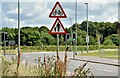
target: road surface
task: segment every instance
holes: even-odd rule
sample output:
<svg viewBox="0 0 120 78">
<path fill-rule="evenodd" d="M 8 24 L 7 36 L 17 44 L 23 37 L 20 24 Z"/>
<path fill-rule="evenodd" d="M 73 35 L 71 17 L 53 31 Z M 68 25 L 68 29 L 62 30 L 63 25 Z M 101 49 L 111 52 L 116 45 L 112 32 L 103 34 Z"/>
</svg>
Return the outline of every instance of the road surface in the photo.
<svg viewBox="0 0 120 78">
<path fill-rule="evenodd" d="M 107 65 L 94 63 L 88 63 L 86 67 L 86 68 L 90 68 L 94 75 L 95 76 L 118 76 L 118 67 L 116 66 Z M 31 64 L 35 62 L 34 60 L 38 58 L 39 57 L 43 58 L 45 53 L 46 56 L 49 56 L 56 55 L 55 51 L 54 53 L 52 52 L 40 52 L 42 53 L 38 52 L 40 53 L 36 52 L 31 52 L 33 53 L 25 53 L 21 54 L 21 60 L 22 62 L 26 62 L 27 59 L 27 62 L 31 63 Z M 78 67 L 84 63 L 86 62 L 74 60 L 71 60 L 68 66 L 68 71 L 73 73 L 75 68 Z M 63 53 L 59 53 L 60 58 L 63 59 L 64 57 L 64 53 L 62 52 Z M 72 57 L 72 53 L 70 52 L 68 52 L 68 58 L 71 58 Z M 16 56 L 14 55 L 7 55 L 7 58 L 9 58 L 13 56 L 14 57 Z"/>
</svg>

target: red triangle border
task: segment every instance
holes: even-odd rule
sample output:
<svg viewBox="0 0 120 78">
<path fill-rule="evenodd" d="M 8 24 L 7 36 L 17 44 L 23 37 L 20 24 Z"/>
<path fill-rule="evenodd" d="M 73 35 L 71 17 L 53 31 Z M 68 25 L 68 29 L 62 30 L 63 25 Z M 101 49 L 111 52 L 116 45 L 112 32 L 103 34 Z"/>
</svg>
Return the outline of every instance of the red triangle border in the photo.
<svg viewBox="0 0 120 78">
<path fill-rule="evenodd" d="M 67 34 L 67 32 L 64 28 L 64 27 L 61 22 L 59 18 L 57 18 L 52 27 L 50 31 L 49 30 L 49 34 Z M 53 29 L 56 24 L 56 23 L 58 20 L 60 24 L 64 31 L 65 32 L 52 32 Z"/>
<path fill-rule="evenodd" d="M 67 17 L 62 7 L 59 2 L 56 2 L 56 3 L 51 12 L 49 16 L 51 18 L 66 18 Z M 53 12 L 57 5 L 58 4 L 64 15 L 65 16 L 51 16 Z"/>
</svg>

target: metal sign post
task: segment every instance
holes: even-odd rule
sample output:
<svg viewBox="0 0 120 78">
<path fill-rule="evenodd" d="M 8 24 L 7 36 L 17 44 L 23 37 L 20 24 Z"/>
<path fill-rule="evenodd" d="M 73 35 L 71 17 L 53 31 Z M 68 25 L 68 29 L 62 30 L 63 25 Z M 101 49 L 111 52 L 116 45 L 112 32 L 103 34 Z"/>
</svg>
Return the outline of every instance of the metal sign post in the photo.
<svg viewBox="0 0 120 78">
<path fill-rule="evenodd" d="M 87 10 L 86 16 L 87 14 L 87 41 L 88 39 L 88 3 L 85 3 L 87 7 L 86 11 Z M 87 42 L 87 53 L 89 51 L 88 40 Z"/>
<path fill-rule="evenodd" d="M 75 5 L 75 19 L 76 25 L 75 23 L 76 27 L 75 31 L 76 33 L 76 38 L 75 45 L 76 43 L 76 48 L 75 52 L 77 53 L 77 0 L 76 0 Z M 75 53 L 74 54 L 75 56 Z"/>
<path fill-rule="evenodd" d="M 17 60 L 17 73 L 18 73 L 19 64 L 20 64 L 20 3 L 19 3 L 19 0 L 18 0 L 18 60 Z M 17 75 L 18 75 L 18 74 Z"/>
<path fill-rule="evenodd" d="M 59 58 L 58 54 L 59 50 L 59 34 L 57 34 L 57 58 Z"/>
<path fill-rule="evenodd" d="M 6 32 L 4 32 L 4 56 L 6 56 L 6 43 L 5 36 Z"/>
<path fill-rule="evenodd" d="M 76 50 L 75 40 L 73 40 L 73 58 L 75 58 L 75 51 L 76 53 L 75 48 Z"/>
<path fill-rule="evenodd" d="M 59 48 L 59 34 L 67 34 L 67 32 L 64 28 L 64 27 L 61 22 L 59 18 L 66 18 L 67 17 L 63 9 L 62 8 L 62 7 L 59 2 L 56 2 L 56 3 L 51 12 L 49 16 L 51 18 L 57 18 L 50 31 L 49 30 L 49 34 L 57 34 L 57 53 L 56 51 L 57 57 L 57 61 L 59 58 L 59 54 L 58 56 Z"/>
</svg>

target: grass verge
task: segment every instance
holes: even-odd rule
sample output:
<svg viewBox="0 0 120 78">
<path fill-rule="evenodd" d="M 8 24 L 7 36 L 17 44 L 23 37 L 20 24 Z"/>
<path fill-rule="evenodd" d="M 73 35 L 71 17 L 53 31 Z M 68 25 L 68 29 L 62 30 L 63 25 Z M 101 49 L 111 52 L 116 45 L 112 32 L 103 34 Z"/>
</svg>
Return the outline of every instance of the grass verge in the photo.
<svg viewBox="0 0 120 78">
<path fill-rule="evenodd" d="M 98 57 L 105 58 L 118 59 L 118 51 L 110 51 L 106 52 L 93 52 L 89 53 L 79 54 L 79 56 L 91 56 Z M 120 59 L 120 58 L 119 57 L 119 59 Z"/>
</svg>

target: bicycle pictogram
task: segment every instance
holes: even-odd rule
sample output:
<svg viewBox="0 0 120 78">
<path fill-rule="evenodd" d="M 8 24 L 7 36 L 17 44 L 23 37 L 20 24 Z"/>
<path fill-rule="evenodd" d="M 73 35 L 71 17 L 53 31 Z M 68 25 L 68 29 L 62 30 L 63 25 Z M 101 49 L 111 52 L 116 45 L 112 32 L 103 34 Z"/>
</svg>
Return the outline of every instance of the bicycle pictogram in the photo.
<svg viewBox="0 0 120 78">
<path fill-rule="evenodd" d="M 58 15 L 57 14 L 61 16 L 62 15 L 64 14 L 59 10 L 55 9 L 55 11 L 53 13 L 54 16 Z"/>
</svg>

